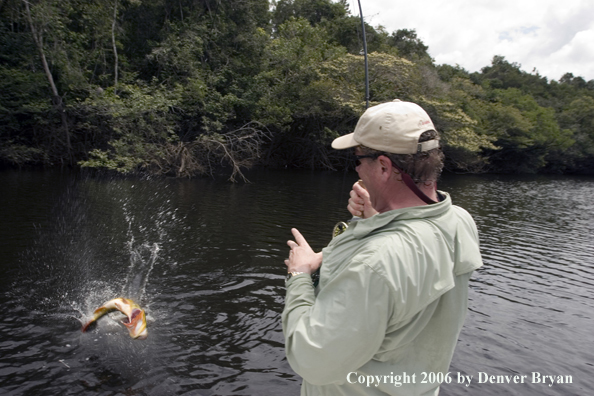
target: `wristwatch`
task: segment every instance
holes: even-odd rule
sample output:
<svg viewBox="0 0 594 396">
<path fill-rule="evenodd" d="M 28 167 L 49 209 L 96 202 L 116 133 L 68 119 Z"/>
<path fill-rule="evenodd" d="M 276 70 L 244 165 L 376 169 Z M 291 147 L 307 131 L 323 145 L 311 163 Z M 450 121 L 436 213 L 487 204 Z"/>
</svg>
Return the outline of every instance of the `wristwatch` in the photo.
<svg viewBox="0 0 594 396">
<path fill-rule="evenodd" d="M 285 284 L 294 276 L 299 275 L 304 273 L 306 272 L 288 272 L 286 277 L 285 280 Z"/>
</svg>

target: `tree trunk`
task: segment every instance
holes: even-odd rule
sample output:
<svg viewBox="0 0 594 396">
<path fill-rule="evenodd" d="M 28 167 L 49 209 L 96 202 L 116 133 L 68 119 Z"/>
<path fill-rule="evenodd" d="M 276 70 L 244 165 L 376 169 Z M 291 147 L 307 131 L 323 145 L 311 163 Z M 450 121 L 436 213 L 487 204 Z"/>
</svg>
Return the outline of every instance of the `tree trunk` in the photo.
<svg viewBox="0 0 594 396">
<path fill-rule="evenodd" d="M 116 90 L 116 94 L 117 92 L 118 78 L 118 56 L 115 35 L 117 12 L 118 0 L 115 0 L 112 27 L 112 42 L 114 54 L 114 86 Z"/>
<path fill-rule="evenodd" d="M 43 46 L 43 37 L 41 32 L 37 31 L 32 19 L 28 0 L 23 0 L 26 8 L 27 17 L 35 44 L 39 52 L 43 67 L 51 89 L 52 95 L 52 102 L 56 111 L 60 114 L 62 125 L 65 135 L 68 160 L 72 161 L 71 152 L 72 148 L 71 147 L 70 135 L 68 125 L 68 120 L 62 99 L 58 92 L 46 58 Z"/>
</svg>

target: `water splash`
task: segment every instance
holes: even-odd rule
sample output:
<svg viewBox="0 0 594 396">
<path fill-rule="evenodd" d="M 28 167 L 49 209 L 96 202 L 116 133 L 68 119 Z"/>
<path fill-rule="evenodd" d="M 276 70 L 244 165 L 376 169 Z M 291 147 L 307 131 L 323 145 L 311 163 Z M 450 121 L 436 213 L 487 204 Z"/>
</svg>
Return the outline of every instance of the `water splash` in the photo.
<svg viewBox="0 0 594 396">
<path fill-rule="evenodd" d="M 163 244 L 167 237 L 167 232 L 164 226 L 169 223 L 175 223 L 175 213 L 166 208 L 160 207 L 154 215 L 143 219 L 137 220 L 135 215 L 139 215 L 138 211 L 133 209 L 125 202 L 122 207 L 126 221 L 128 225 L 126 246 L 129 254 L 129 264 L 124 282 L 121 288 L 121 292 L 122 296 L 141 303 L 145 301 L 146 287 L 149 282 L 151 273 L 160 257 L 159 253 L 162 249 Z M 148 212 L 140 212 L 146 215 Z M 137 234 L 139 237 L 137 241 Z"/>
<path fill-rule="evenodd" d="M 122 295 L 135 301 L 141 302 L 144 298 L 146 291 L 146 287 L 149 281 L 150 275 L 159 256 L 160 246 L 158 243 L 145 242 L 137 246 L 134 245 L 133 237 L 128 244 L 130 252 L 130 263 L 127 276 L 122 289 Z"/>
<path fill-rule="evenodd" d="M 157 189 L 158 193 L 152 193 L 156 187 L 150 183 L 135 182 L 131 184 L 108 184 L 99 186 L 107 191 L 89 188 L 89 193 L 85 195 L 85 215 L 89 217 L 99 216 L 97 222 L 89 221 L 93 226 L 94 234 L 100 237 L 103 244 L 97 244 L 91 248 L 86 246 L 77 253 L 86 252 L 89 257 L 78 265 L 87 269 L 83 277 L 84 285 L 77 288 L 80 304 L 71 304 L 76 311 L 82 313 L 82 321 L 88 318 L 97 307 L 112 299 L 120 297 L 131 299 L 146 310 L 152 302 L 151 279 L 161 275 L 173 261 L 168 256 L 176 249 L 170 245 L 180 242 L 172 235 L 180 227 L 182 221 L 168 196 L 172 193 L 166 188 Z M 147 318 L 151 316 L 147 310 Z"/>
</svg>

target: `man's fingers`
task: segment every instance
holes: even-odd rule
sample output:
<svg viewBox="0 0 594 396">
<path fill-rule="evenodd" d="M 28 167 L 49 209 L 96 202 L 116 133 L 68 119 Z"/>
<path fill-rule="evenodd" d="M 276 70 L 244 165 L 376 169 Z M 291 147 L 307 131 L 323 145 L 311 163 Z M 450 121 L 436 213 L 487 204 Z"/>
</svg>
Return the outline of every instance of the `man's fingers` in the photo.
<svg viewBox="0 0 594 396">
<path fill-rule="evenodd" d="M 303 236 L 297 229 L 294 228 L 290 231 L 292 231 L 294 237 L 297 244 L 297 245 L 302 246 L 304 246 L 309 245 Z"/>
<path fill-rule="evenodd" d="M 352 190 L 351 189 L 350 195 L 350 199 L 353 203 L 354 204 L 358 204 L 363 205 L 364 203 L 364 202 L 363 198 L 359 195 L 358 195 L 356 191 Z"/>
<path fill-rule="evenodd" d="M 365 188 L 363 187 L 358 183 L 357 183 L 353 185 L 353 190 L 358 197 L 364 200 L 369 198 L 369 194 Z"/>
</svg>

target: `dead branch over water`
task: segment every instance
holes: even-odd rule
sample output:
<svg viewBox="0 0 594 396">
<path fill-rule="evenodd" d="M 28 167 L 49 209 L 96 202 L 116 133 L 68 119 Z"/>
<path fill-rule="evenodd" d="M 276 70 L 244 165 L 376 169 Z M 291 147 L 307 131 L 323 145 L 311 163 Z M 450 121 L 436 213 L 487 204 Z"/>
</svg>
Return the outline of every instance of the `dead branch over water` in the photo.
<svg viewBox="0 0 594 396">
<path fill-rule="evenodd" d="M 215 171 L 221 167 L 230 167 L 232 171 L 228 181 L 235 182 L 239 179 L 244 182 L 248 181 L 242 171 L 251 167 L 261 158 L 263 145 L 271 139 L 271 134 L 261 123 L 251 122 L 235 130 L 220 134 L 203 135 L 191 142 L 184 142 L 168 143 L 165 148 L 165 155 L 161 158 L 155 158 L 151 165 L 154 173 L 164 175 L 172 174 L 178 177 L 189 178 L 205 174 L 213 176 Z"/>
</svg>

